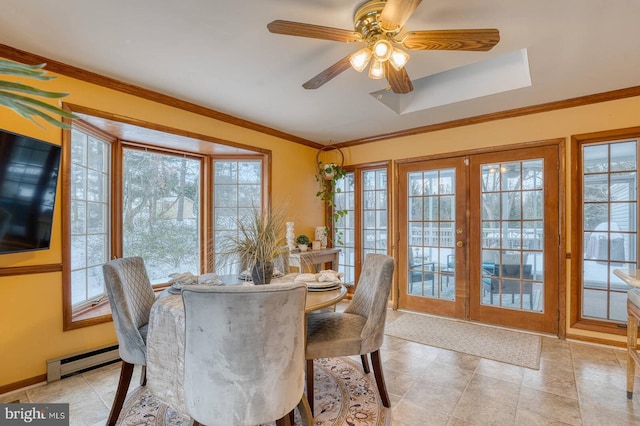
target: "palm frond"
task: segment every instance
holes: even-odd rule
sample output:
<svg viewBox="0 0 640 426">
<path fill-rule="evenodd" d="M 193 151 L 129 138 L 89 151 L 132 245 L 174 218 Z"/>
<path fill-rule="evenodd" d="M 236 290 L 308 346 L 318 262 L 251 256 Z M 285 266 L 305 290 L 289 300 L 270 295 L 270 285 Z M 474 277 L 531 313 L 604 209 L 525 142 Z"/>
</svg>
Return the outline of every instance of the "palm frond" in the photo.
<svg viewBox="0 0 640 426">
<path fill-rule="evenodd" d="M 16 94 L 15 92 L 35 96 L 51 99 L 55 99 L 65 97 L 68 93 L 53 92 L 39 89 L 25 84 L 4 80 L 0 80 L 0 105 L 10 109 L 22 116 L 36 122 L 34 118 L 40 118 L 56 126 L 63 128 L 69 128 L 68 124 L 64 123 L 61 119 L 55 118 L 49 114 L 55 114 L 67 118 L 75 118 L 75 116 L 69 112 L 50 104 L 31 97 Z M 49 80 L 56 77 L 47 75 L 43 68 L 47 64 L 33 65 L 29 65 L 11 61 L 0 59 L 0 74 L 32 79 L 39 80 Z"/>
</svg>

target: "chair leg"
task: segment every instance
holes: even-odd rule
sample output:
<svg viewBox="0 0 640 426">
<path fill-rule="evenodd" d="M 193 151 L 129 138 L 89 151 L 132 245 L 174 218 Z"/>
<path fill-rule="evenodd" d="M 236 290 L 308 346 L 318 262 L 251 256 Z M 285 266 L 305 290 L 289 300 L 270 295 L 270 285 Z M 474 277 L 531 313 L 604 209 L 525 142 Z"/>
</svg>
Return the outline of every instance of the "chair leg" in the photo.
<svg viewBox="0 0 640 426">
<path fill-rule="evenodd" d="M 378 389 L 382 402 L 385 407 L 390 407 L 390 402 L 386 387 L 382 370 L 382 366 L 379 351 L 378 349 L 370 354 L 374 372 Z"/>
<path fill-rule="evenodd" d="M 305 426 L 313 426 L 313 415 L 307 397 L 303 394 L 299 403 L 297 407 L 299 411 L 301 417 L 302 425 Z M 294 422 L 292 419 L 292 425 Z"/>
<path fill-rule="evenodd" d="M 368 361 L 366 354 L 361 354 L 361 360 L 363 368 L 365 374 L 369 374 L 370 373 L 370 369 Z"/>
<path fill-rule="evenodd" d="M 123 361 L 118 385 L 112 406 L 107 423 L 108 426 L 114 426 L 117 421 L 125 400 L 130 382 L 133 374 L 134 365 Z"/>
<path fill-rule="evenodd" d="M 633 355 L 636 353 L 637 347 L 638 321 L 637 317 L 633 314 L 634 307 L 631 302 L 627 302 L 628 308 L 627 337 L 627 398 L 632 399 L 633 397 L 636 363 Z"/>
<path fill-rule="evenodd" d="M 143 365 L 142 367 L 140 381 L 140 386 L 146 386 L 146 365 Z"/>
<path fill-rule="evenodd" d="M 276 420 L 276 426 L 292 426 L 292 422 L 291 424 L 289 413 L 285 414 L 282 418 Z"/>
<path fill-rule="evenodd" d="M 306 375 L 307 389 L 307 398 L 312 416 L 314 411 L 314 366 L 313 359 L 307 361 Z"/>
</svg>

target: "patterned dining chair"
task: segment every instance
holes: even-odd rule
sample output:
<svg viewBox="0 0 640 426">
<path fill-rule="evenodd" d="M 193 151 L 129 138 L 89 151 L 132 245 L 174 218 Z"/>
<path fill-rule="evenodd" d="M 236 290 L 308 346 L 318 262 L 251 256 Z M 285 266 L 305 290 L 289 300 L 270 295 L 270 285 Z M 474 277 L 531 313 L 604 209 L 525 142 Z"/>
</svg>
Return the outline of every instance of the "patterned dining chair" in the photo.
<svg viewBox="0 0 640 426">
<path fill-rule="evenodd" d="M 389 407 L 390 403 L 384 380 L 379 350 L 383 342 L 387 307 L 394 271 L 394 259 L 386 255 L 370 253 L 366 256 L 353 298 L 343 312 L 325 312 L 308 316 L 306 353 L 307 365 L 307 395 L 312 411 L 314 403 L 313 360 L 320 358 L 361 355 L 364 372 L 369 373 L 366 355 L 370 356 L 380 396 L 384 406 Z"/>
<path fill-rule="evenodd" d="M 119 354 L 122 361 L 121 371 L 118 385 L 107 423 L 110 426 L 116 424 L 126 396 L 135 365 L 142 365 L 141 385 L 146 385 L 146 341 L 148 324 L 151 307 L 155 300 L 155 295 L 147 274 L 143 259 L 139 257 L 130 257 L 108 261 L 103 266 L 103 272 L 107 294 L 112 311 L 112 315 L 119 346 Z"/>
<path fill-rule="evenodd" d="M 277 425 L 286 424 L 287 416 L 292 417 L 294 409 L 297 405 L 304 425 L 312 425 L 312 415 L 304 392 L 305 308 L 307 289 L 304 283 L 286 283 L 255 286 L 192 286 L 182 291 L 185 313 L 184 398 L 187 411 L 197 425 L 255 425 L 276 421 Z"/>
</svg>

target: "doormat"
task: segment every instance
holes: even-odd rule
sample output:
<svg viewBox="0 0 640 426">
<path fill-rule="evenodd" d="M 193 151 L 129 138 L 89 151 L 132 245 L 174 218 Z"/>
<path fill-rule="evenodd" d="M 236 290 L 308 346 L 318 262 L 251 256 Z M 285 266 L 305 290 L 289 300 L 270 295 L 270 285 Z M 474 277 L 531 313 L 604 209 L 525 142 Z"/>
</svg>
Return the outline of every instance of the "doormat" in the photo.
<svg viewBox="0 0 640 426">
<path fill-rule="evenodd" d="M 385 334 L 395 337 L 427 345 L 455 351 L 501 362 L 537 370 L 540 366 L 541 336 L 457 320 L 410 313 L 403 313 L 399 317 L 386 325 Z"/>
</svg>

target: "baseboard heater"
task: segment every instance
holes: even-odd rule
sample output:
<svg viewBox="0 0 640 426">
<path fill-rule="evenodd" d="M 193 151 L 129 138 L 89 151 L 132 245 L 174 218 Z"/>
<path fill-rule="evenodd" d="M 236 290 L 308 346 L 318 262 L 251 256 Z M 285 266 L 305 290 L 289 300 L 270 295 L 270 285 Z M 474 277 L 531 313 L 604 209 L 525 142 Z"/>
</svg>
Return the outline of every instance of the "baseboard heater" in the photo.
<svg viewBox="0 0 640 426">
<path fill-rule="evenodd" d="M 118 349 L 118 344 L 93 349 L 88 351 L 68 355 L 63 357 L 47 360 L 47 382 L 53 382 L 72 375 L 88 371 L 120 360 Z"/>
</svg>

